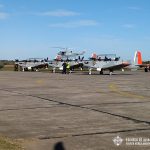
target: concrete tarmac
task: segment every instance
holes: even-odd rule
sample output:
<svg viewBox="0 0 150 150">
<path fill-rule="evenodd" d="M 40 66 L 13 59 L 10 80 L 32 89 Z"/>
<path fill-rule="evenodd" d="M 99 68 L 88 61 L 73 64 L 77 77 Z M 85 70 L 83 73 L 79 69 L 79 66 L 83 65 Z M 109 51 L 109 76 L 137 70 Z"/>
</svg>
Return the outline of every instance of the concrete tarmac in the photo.
<svg viewBox="0 0 150 150">
<path fill-rule="evenodd" d="M 20 139 L 26 150 L 59 150 L 60 147 L 66 150 L 113 150 L 120 149 L 126 150 L 130 149 L 141 150 L 150 150 L 150 73 L 140 72 L 116 72 L 113 76 L 105 75 L 97 75 L 99 74 L 89 75 L 80 73 L 76 73 L 67 75 L 37 72 L 6 72 L 0 72 L 0 134 L 9 137 L 16 139 Z M 115 144 L 113 141 L 114 138 Z"/>
</svg>

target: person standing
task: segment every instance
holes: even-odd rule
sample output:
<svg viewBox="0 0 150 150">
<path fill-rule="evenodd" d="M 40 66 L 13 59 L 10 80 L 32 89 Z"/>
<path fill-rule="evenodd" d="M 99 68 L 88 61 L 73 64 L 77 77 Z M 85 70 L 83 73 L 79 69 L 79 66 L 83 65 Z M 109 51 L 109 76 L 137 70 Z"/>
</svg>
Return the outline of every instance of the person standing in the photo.
<svg viewBox="0 0 150 150">
<path fill-rule="evenodd" d="M 67 74 L 71 73 L 70 72 L 70 63 L 68 62 L 66 67 L 67 71 Z"/>
<path fill-rule="evenodd" d="M 63 67 L 62 74 L 66 74 L 67 64 L 65 61 L 62 65 Z"/>
</svg>

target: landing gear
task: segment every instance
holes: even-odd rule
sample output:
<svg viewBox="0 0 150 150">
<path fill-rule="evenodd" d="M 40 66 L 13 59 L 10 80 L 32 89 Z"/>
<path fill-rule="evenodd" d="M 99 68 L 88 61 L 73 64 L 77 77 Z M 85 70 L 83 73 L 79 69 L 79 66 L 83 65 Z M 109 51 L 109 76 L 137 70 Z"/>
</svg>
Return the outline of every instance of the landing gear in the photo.
<svg viewBox="0 0 150 150">
<path fill-rule="evenodd" d="M 92 69 L 90 67 L 89 71 L 89 75 L 93 74 L 92 73 Z"/>
<path fill-rule="evenodd" d="M 111 76 L 113 72 L 109 72 L 110 77 Z"/>
<path fill-rule="evenodd" d="M 109 71 L 109 75 L 111 76 L 113 72 L 113 70 L 111 68 Z"/>
<path fill-rule="evenodd" d="M 22 69 L 23 73 L 25 70 L 25 68 L 23 66 Z"/>
<path fill-rule="evenodd" d="M 124 72 L 125 71 L 122 67 L 122 72 Z"/>
<path fill-rule="evenodd" d="M 53 71 L 51 72 L 55 73 L 56 72 L 56 68 L 53 68 Z"/>
</svg>

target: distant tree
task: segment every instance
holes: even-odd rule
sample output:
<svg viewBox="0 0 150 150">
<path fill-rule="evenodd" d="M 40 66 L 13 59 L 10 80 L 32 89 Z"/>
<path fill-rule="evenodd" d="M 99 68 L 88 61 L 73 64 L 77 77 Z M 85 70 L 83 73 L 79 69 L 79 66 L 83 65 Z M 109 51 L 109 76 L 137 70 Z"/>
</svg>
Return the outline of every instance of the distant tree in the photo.
<svg viewBox="0 0 150 150">
<path fill-rule="evenodd" d="M 1 69 L 5 66 L 3 64 L 0 64 L 0 69 Z"/>
<path fill-rule="evenodd" d="M 145 61 L 142 63 L 146 64 L 150 64 L 150 61 Z"/>
<path fill-rule="evenodd" d="M 14 61 L 12 60 L 0 60 L 0 65 L 2 63 L 4 65 L 14 65 Z"/>
</svg>

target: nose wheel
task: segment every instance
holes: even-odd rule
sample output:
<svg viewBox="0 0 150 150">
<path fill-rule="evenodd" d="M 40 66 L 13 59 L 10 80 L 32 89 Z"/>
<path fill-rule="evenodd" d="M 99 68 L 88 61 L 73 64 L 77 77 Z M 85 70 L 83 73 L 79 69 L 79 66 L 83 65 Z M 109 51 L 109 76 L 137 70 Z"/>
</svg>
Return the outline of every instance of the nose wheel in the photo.
<svg viewBox="0 0 150 150">
<path fill-rule="evenodd" d="M 109 71 L 109 75 L 112 75 L 113 71 L 111 68 Z"/>
<path fill-rule="evenodd" d="M 111 76 L 113 72 L 109 72 L 110 77 Z"/>
<path fill-rule="evenodd" d="M 92 69 L 90 67 L 89 71 L 89 75 L 93 74 L 92 73 Z"/>
<path fill-rule="evenodd" d="M 52 72 L 55 73 L 56 72 L 56 68 L 53 68 Z"/>
</svg>

